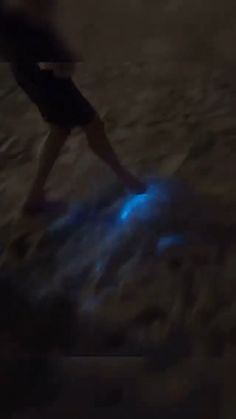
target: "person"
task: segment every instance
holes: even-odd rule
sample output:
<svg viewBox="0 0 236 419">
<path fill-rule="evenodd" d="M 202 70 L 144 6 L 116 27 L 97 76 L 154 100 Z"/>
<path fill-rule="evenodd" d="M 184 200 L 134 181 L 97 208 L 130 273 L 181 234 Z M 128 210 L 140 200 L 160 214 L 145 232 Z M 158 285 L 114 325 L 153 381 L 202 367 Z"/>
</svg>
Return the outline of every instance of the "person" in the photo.
<svg viewBox="0 0 236 419">
<path fill-rule="evenodd" d="M 45 185 L 56 160 L 65 142 L 69 136 L 73 128 L 80 126 L 87 137 L 88 144 L 92 151 L 107 164 L 124 184 L 135 193 L 142 193 L 145 189 L 145 185 L 126 168 L 122 164 L 115 153 L 107 137 L 103 122 L 97 112 L 76 86 L 73 81 L 73 73 L 77 59 L 57 33 L 54 27 L 52 20 L 54 5 L 51 0 L 16 0 L 10 5 L 1 6 L 0 17 L 0 53 L 10 64 L 14 76 L 19 86 L 23 89 L 30 99 L 38 108 L 42 116 L 50 126 L 50 131 L 46 140 L 40 156 L 36 173 L 23 206 L 23 212 L 33 214 L 43 210 L 47 201 L 45 197 Z"/>
</svg>

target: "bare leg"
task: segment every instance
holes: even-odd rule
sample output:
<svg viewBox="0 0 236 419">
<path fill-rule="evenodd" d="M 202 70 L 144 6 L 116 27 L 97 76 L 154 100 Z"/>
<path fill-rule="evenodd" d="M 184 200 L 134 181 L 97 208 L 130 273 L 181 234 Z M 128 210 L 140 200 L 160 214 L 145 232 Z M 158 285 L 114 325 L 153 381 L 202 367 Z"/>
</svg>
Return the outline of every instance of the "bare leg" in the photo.
<svg viewBox="0 0 236 419">
<path fill-rule="evenodd" d="M 51 171 L 58 156 L 69 134 L 69 130 L 54 126 L 51 126 L 50 132 L 43 147 L 39 160 L 38 167 L 37 171 L 29 192 L 23 209 L 27 211 L 36 207 L 43 200 L 44 196 L 44 190 L 45 184 Z"/>
<path fill-rule="evenodd" d="M 88 143 L 92 151 L 107 164 L 108 164 L 121 181 L 130 189 L 135 192 L 140 193 L 145 192 L 145 185 L 137 178 L 128 171 L 121 163 L 115 153 L 106 135 L 103 122 L 98 118 L 100 117 L 96 117 L 89 125 L 84 128 L 85 133 L 87 137 Z"/>
<path fill-rule="evenodd" d="M 36 174 L 24 205 L 23 211 L 34 211 L 44 199 L 44 188 L 49 175 L 60 152 L 70 132 L 68 130 L 55 126 L 51 126 L 50 132 L 41 153 Z M 137 193 L 142 193 L 145 189 L 145 185 L 125 168 L 123 167 L 110 144 L 105 132 L 103 123 L 97 116 L 89 125 L 84 128 L 85 133 L 87 137 L 88 143 L 93 152 L 107 164 L 109 165 L 114 172 L 128 188 Z"/>
</svg>

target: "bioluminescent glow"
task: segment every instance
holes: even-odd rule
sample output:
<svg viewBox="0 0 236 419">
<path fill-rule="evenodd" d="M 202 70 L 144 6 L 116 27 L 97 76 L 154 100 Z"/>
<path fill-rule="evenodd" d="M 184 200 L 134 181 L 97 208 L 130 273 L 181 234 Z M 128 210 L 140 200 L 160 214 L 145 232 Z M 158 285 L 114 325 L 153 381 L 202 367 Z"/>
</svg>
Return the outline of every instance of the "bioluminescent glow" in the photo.
<svg viewBox="0 0 236 419">
<path fill-rule="evenodd" d="M 130 195 L 125 201 L 120 210 L 119 215 L 119 219 L 121 222 L 125 222 L 129 220 L 133 217 L 137 219 L 144 220 L 148 219 L 154 213 L 156 214 L 158 210 L 158 203 L 164 202 L 167 198 L 166 193 L 155 185 L 150 185 L 145 193 L 141 194 Z"/>
<path fill-rule="evenodd" d="M 125 221 L 131 215 L 133 211 L 140 210 L 142 207 L 142 210 L 147 203 L 149 197 L 147 193 L 144 193 L 144 194 L 132 196 L 127 201 L 124 206 L 121 212 L 120 216 L 121 220 Z"/>
<path fill-rule="evenodd" d="M 173 246 L 183 245 L 186 241 L 184 235 L 182 234 L 172 234 L 168 235 L 167 235 L 160 238 L 157 244 L 157 251 L 158 253 L 162 253 L 164 251 Z"/>
</svg>

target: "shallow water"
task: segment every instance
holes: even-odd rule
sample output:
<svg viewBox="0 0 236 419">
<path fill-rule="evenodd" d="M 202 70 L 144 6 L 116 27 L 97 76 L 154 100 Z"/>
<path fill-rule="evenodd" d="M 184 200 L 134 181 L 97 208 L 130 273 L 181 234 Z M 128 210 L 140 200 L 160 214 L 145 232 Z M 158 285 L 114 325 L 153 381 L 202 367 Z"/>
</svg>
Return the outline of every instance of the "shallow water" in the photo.
<svg viewBox="0 0 236 419">
<path fill-rule="evenodd" d="M 222 248 L 233 245 L 227 242 L 227 233 L 223 225 L 217 234 L 212 210 L 204 199 L 183 182 L 177 179 L 168 178 L 164 179 L 152 178 L 147 181 L 148 185 L 146 192 L 142 195 L 120 194 L 110 197 L 110 192 L 101 200 L 72 206 L 65 215 L 50 226 L 47 239 L 39 247 L 34 256 L 17 274 L 21 282 L 13 276 L 14 285 L 35 310 L 52 310 L 51 316 L 57 316 L 55 310 L 59 309 L 61 298 L 74 308 L 74 319 L 79 322 L 77 332 L 75 327 L 73 334 L 76 341 L 66 349 L 75 354 L 142 354 L 160 350 L 160 345 L 173 339 L 178 341 L 184 339 L 183 347 L 193 347 L 199 333 L 204 336 L 212 324 L 212 317 L 219 307 L 232 297 L 228 294 L 232 283 L 227 280 Z M 58 315 L 58 326 L 60 335 L 60 322 L 63 317 L 61 311 Z"/>
</svg>

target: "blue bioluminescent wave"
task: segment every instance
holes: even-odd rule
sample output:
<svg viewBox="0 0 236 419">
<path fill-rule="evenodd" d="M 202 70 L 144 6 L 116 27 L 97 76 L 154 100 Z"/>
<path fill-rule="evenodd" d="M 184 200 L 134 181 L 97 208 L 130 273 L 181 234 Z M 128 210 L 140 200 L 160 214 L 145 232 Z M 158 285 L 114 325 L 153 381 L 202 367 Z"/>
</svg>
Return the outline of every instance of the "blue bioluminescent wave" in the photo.
<svg viewBox="0 0 236 419">
<path fill-rule="evenodd" d="M 120 214 L 120 218 L 122 221 L 126 221 L 133 212 L 139 210 L 139 211 L 142 210 L 143 211 L 147 205 L 149 200 L 149 195 L 146 193 L 144 193 L 144 194 L 132 196 L 126 201 L 122 209 Z"/>
<path fill-rule="evenodd" d="M 158 204 L 163 203 L 167 198 L 166 193 L 156 185 L 150 185 L 145 193 L 141 194 L 131 195 L 127 197 L 121 207 L 118 215 L 119 221 L 123 223 L 128 221 L 134 217 L 141 220 L 146 220 L 150 217 L 155 213 L 156 214 L 158 210 Z"/>
</svg>

